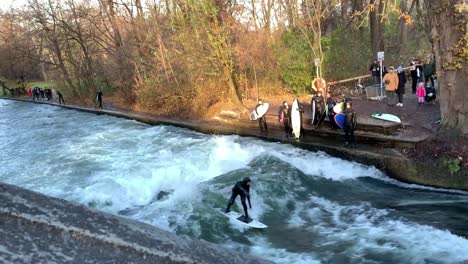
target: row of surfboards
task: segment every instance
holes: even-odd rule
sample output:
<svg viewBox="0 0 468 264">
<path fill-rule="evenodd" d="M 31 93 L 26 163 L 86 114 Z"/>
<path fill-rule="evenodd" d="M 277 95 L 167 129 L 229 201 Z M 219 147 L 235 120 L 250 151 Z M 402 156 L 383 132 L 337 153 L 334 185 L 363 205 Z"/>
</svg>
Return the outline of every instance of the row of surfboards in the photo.
<svg viewBox="0 0 468 264">
<path fill-rule="evenodd" d="M 301 123 L 299 108 L 299 103 L 297 97 L 293 102 L 291 109 L 291 122 L 293 134 L 297 140 L 300 137 Z M 344 128 L 345 116 L 342 112 L 344 108 L 344 103 L 342 102 L 335 105 L 333 109 L 335 114 L 335 118 L 334 122 L 341 128 Z M 250 120 L 256 120 L 266 114 L 269 108 L 269 103 L 264 103 L 252 112 L 250 116 Z M 401 123 L 401 120 L 397 116 L 385 113 L 375 113 L 371 115 L 374 118 L 390 122 Z M 315 113 L 315 102 L 313 102 L 312 109 L 312 124 L 314 123 Z M 319 125 L 323 121 L 324 115 L 319 121 Z"/>
</svg>

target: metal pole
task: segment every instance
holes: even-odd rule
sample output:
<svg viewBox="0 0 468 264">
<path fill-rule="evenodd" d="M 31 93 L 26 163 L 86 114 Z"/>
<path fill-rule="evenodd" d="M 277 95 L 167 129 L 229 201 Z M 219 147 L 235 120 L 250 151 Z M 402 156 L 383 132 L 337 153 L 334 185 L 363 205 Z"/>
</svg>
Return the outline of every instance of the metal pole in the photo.
<svg viewBox="0 0 468 264">
<path fill-rule="evenodd" d="M 382 60 L 380 60 L 380 93 L 383 99 L 383 86 L 382 73 L 382 69 L 383 71 L 382 66 L 383 68 L 382 64 Z"/>
</svg>

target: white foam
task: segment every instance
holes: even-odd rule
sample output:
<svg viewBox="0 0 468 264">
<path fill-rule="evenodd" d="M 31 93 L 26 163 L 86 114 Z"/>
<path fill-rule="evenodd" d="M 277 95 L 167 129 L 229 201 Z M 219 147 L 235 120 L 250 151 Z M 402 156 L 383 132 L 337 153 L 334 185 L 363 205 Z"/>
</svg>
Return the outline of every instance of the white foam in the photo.
<svg viewBox="0 0 468 264">
<path fill-rule="evenodd" d="M 410 263 L 425 263 L 428 261 L 441 261 L 445 263 L 451 263 L 460 262 L 467 259 L 468 240 L 453 234 L 447 231 L 437 229 L 433 227 L 419 224 L 399 219 L 396 220 L 389 217 L 387 210 L 371 208 L 366 202 L 359 205 L 343 206 L 328 200 L 318 197 L 311 197 L 310 204 L 303 207 L 308 208 L 318 206 L 322 210 L 331 214 L 332 223 L 323 221 L 316 222 L 312 228 L 328 238 L 327 240 L 345 242 L 352 247 L 346 249 L 348 255 L 357 254 L 370 251 L 398 256 Z"/>
</svg>

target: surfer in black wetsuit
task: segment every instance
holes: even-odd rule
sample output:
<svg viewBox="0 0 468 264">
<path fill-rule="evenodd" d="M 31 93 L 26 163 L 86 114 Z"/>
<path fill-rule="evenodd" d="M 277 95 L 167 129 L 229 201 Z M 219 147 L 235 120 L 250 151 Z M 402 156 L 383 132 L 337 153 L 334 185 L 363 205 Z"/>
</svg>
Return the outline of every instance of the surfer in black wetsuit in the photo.
<svg viewBox="0 0 468 264">
<path fill-rule="evenodd" d="M 331 129 L 336 130 L 337 128 L 336 124 L 335 123 L 334 118 L 335 112 L 334 114 L 333 108 L 336 104 L 336 100 L 332 97 L 330 91 L 328 91 L 327 96 L 327 105 L 326 103 L 328 110 L 328 116 L 330 123 Z"/>
<path fill-rule="evenodd" d="M 355 138 L 354 137 L 354 131 L 356 127 L 356 115 L 353 109 L 352 108 L 352 104 L 351 100 L 346 102 L 346 107 L 343 113 L 346 117 L 345 118 L 344 128 L 345 136 L 345 147 L 347 147 L 351 144 L 352 145 L 354 145 Z"/>
<path fill-rule="evenodd" d="M 97 101 L 99 104 L 98 108 L 101 109 L 103 109 L 102 102 L 102 98 L 103 94 L 101 90 L 99 90 L 96 96 Z"/>
<path fill-rule="evenodd" d="M 283 100 L 283 104 L 280 108 L 278 116 L 279 116 L 279 121 L 284 124 L 284 129 L 286 138 L 290 136 L 292 132 L 291 123 L 291 118 L 290 120 L 291 114 L 291 112 L 287 102 Z"/>
<path fill-rule="evenodd" d="M 312 103 L 315 102 L 315 116 L 314 120 L 317 120 L 315 121 L 317 124 L 322 116 L 322 115 L 325 108 L 324 102 L 324 98 L 320 90 L 318 90 L 317 94 L 314 95 L 312 99 L 313 100 Z"/>
<path fill-rule="evenodd" d="M 263 117 L 258 118 L 259 124 L 260 129 L 261 133 L 269 131 L 268 130 L 268 129 L 265 116 L 266 114 L 266 113 L 261 116 Z M 256 106 L 255 111 L 258 117 L 259 114 L 257 110 L 259 107 L 263 105 L 263 103 L 261 99 L 258 100 L 258 105 Z"/>
<path fill-rule="evenodd" d="M 241 202 L 245 213 L 244 218 L 244 222 L 250 222 L 250 217 L 249 219 L 248 212 L 246 202 L 246 198 L 247 198 L 249 205 L 250 209 L 252 208 L 250 198 L 250 183 L 251 181 L 249 177 L 245 177 L 242 181 L 238 181 L 235 185 L 232 190 L 232 194 L 228 202 L 228 203 L 227 207 L 225 211 L 227 214 L 230 210 L 230 208 L 239 194 L 241 198 Z"/>
</svg>

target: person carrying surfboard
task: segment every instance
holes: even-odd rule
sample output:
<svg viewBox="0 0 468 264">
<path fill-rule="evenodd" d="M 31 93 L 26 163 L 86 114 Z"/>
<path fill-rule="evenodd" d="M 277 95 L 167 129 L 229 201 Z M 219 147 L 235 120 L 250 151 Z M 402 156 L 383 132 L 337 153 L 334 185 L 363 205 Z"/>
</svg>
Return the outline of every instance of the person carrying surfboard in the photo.
<svg viewBox="0 0 468 264">
<path fill-rule="evenodd" d="M 237 181 L 233 188 L 231 196 L 228 202 L 227 209 L 226 207 L 225 213 L 229 213 L 230 212 L 230 208 L 233 204 L 238 195 L 239 196 L 241 197 L 241 201 L 244 211 L 245 215 L 244 216 L 244 222 L 250 222 L 251 219 L 249 218 L 248 213 L 246 202 L 246 197 L 247 199 L 249 204 L 250 210 L 252 207 L 250 197 L 250 187 L 251 179 L 248 177 L 244 177 L 242 181 Z"/>
<path fill-rule="evenodd" d="M 356 127 L 356 116 L 355 112 L 352 108 L 352 101 L 347 101 L 346 103 L 346 107 L 343 113 L 345 116 L 344 130 L 345 134 L 345 147 L 347 147 L 351 144 L 352 145 L 354 145 L 355 140 L 354 135 L 354 131 Z"/>
<path fill-rule="evenodd" d="M 265 114 L 262 115 L 262 116 L 258 118 L 259 124 L 260 129 L 261 133 L 267 132 L 268 130 L 267 124 L 266 121 Z M 258 104 L 255 109 L 257 116 L 259 116 L 260 115 L 258 109 L 262 107 L 263 105 L 263 103 L 261 99 L 259 99 L 258 102 Z"/>
</svg>

